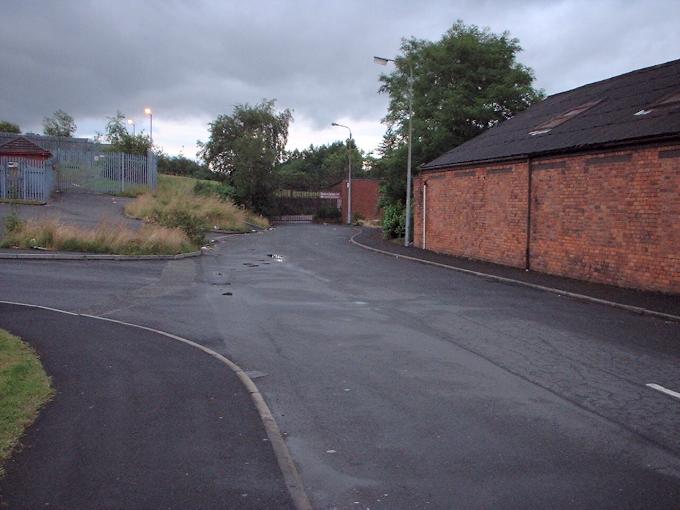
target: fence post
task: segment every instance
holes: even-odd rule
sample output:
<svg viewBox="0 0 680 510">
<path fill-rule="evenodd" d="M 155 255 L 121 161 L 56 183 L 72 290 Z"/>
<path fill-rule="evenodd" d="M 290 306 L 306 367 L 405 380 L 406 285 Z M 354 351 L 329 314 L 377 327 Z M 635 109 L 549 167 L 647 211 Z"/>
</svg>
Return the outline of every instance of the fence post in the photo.
<svg viewBox="0 0 680 510">
<path fill-rule="evenodd" d="M 121 192 L 124 192 L 125 188 L 125 154 L 119 152 L 119 156 L 121 164 Z"/>
</svg>

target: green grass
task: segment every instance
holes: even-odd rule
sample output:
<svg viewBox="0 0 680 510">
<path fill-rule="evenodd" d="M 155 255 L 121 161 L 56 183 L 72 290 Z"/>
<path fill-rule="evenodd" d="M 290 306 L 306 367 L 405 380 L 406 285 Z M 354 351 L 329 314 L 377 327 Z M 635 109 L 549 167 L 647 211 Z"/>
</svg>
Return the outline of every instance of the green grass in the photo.
<svg viewBox="0 0 680 510">
<path fill-rule="evenodd" d="M 253 224 L 266 229 L 269 224 L 267 219 L 238 206 L 231 201 L 214 195 L 198 195 L 194 191 L 197 182 L 209 183 L 209 182 L 186 177 L 166 175 L 159 175 L 157 190 L 153 193 L 145 193 L 126 205 L 125 212 L 129 216 L 167 227 L 182 228 L 192 241 L 201 242 L 205 231 L 217 229 L 244 232 L 250 231 Z"/>
<path fill-rule="evenodd" d="M 18 443 L 23 431 L 36 419 L 39 409 L 54 395 L 50 383 L 50 379 L 46 374 L 34 350 L 18 338 L 0 329 L 0 465 L 4 463 Z M 0 473 L 4 472 L 0 466 Z"/>
</svg>

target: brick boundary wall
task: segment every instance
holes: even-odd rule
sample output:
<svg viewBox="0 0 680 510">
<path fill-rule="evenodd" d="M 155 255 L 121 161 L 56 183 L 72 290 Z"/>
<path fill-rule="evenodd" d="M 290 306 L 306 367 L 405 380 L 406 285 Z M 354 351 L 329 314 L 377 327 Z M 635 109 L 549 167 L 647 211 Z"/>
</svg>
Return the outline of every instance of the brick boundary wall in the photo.
<svg viewBox="0 0 680 510">
<path fill-rule="evenodd" d="M 414 188 L 414 242 L 422 248 L 422 199 L 423 182 L 427 182 L 426 248 L 434 251 L 483 260 L 574 278 L 619 286 L 680 294 L 680 145 L 657 145 L 624 150 L 595 152 L 501 164 L 471 166 L 449 171 L 429 172 L 416 176 Z M 531 204 L 529 205 L 529 165 L 531 165 Z M 527 240 L 527 226 L 530 222 L 531 234 Z"/>
<path fill-rule="evenodd" d="M 361 214 L 364 219 L 369 220 L 373 220 L 380 219 L 382 215 L 379 205 L 379 190 L 380 182 L 375 179 L 358 178 L 352 180 L 352 214 Z M 343 180 L 327 190 L 341 193 L 342 205 L 342 222 L 346 222 L 347 218 L 347 180 Z"/>
</svg>

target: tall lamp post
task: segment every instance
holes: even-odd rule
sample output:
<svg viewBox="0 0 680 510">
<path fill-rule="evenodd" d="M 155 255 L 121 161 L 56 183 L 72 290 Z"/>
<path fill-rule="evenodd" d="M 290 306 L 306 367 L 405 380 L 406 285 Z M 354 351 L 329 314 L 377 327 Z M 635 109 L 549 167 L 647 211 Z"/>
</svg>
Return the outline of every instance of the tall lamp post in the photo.
<svg viewBox="0 0 680 510">
<path fill-rule="evenodd" d="M 348 195 L 347 218 L 347 224 L 351 224 L 352 214 L 352 134 L 351 129 L 347 126 L 333 122 L 335 123 L 330 124 L 334 127 L 341 127 L 346 129 L 349 131 L 348 148 Z"/>
<path fill-rule="evenodd" d="M 145 108 L 144 113 L 149 116 L 150 128 L 150 139 L 152 147 L 153 145 L 153 117 L 151 108 L 146 107 L 148 108 Z"/>
<path fill-rule="evenodd" d="M 127 121 L 128 125 L 131 125 L 133 130 L 133 136 L 135 136 L 136 135 L 135 130 L 135 123 L 133 119 L 128 119 Z"/>
<path fill-rule="evenodd" d="M 406 218 L 404 242 L 405 247 L 410 245 L 410 234 L 412 218 L 411 203 L 412 173 L 412 128 L 413 106 L 413 67 L 409 61 L 409 104 L 408 127 L 408 148 L 407 171 L 406 207 Z M 376 56 L 374 56 L 374 63 L 385 66 L 389 62 L 396 62 L 395 60 Z"/>
</svg>

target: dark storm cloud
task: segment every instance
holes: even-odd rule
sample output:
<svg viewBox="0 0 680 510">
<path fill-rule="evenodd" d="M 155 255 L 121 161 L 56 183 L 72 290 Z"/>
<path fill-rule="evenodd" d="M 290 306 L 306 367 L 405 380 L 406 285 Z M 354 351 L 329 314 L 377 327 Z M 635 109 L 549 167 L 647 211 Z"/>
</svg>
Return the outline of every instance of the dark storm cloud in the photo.
<svg viewBox="0 0 680 510">
<path fill-rule="evenodd" d="M 371 61 L 373 54 L 395 55 L 403 35 L 437 39 L 457 18 L 519 37 L 526 51 L 519 58 L 535 69 L 539 85 L 551 93 L 636 68 L 680 57 L 680 40 L 676 26 L 680 13 L 677 2 L 456 2 L 370 1 L 238 2 L 140 1 L 92 2 L 44 2 L 11 0 L 3 2 L 3 28 L 0 32 L 0 117 L 37 130 L 42 117 L 61 107 L 78 118 L 101 118 L 118 110 L 137 111 L 150 104 L 168 119 L 207 117 L 230 111 L 233 104 L 274 98 L 317 126 L 327 126 L 330 118 L 378 119 L 384 114 L 385 100 L 376 94 L 380 71 Z"/>
</svg>

